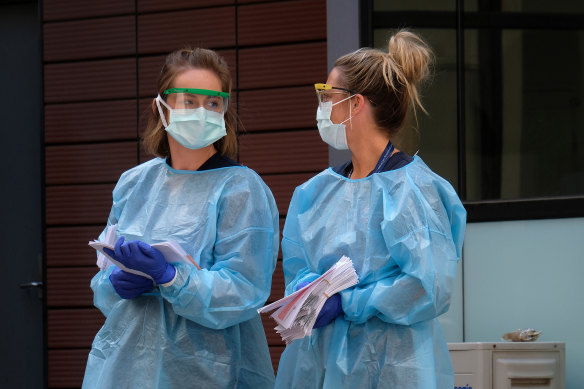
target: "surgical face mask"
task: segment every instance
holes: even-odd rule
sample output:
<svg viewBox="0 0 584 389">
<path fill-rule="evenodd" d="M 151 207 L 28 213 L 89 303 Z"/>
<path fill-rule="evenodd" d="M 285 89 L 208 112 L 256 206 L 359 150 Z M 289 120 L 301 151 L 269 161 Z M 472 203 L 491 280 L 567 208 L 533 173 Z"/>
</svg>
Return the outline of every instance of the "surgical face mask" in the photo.
<svg viewBox="0 0 584 389">
<path fill-rule="evenodd" d="M 156 101 L 159 113 L 166 131 L 178 142 L 185 147 L 191 149 L 201 149 L 211 144 L 226 135 L 226 131 L 224 117 L 223 113 L 211 111 L 201 107 L 194 109 L 172 109 L 158 94 Z M 165 106 L 169 111 L 169 123 L 167 123 L 161 104 Z"/>
<path fill-rule="evenodd" d="M 338 104 L 353 97 L 355 95 L 352 95 L 334 104 L 330 101 L 324 102 L 320 102 L 317 111 L 317 125 L 321 139 L 332 147 L 339 150 L 345 150 L 349 148 L 347 143 L 346 132 L 346 127 L 344 123 L 352 119 L 351 112 L 349 118 L 338 124 L 334 124 L 330 119 L 333 106 Z"/>
</svg>

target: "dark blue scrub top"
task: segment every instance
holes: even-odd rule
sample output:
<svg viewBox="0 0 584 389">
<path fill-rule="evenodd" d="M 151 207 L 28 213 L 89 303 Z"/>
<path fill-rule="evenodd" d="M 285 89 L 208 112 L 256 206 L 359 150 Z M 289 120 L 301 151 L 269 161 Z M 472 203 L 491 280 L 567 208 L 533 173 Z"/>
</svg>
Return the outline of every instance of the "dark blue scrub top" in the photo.
<svg viewBox="0 0 584 389">
<path fill-rule="evenodd" d="M 241 166 L 240 164 L 233 160 L 220 154 L 221 153 L 215 153 L 205 162 L 199 167 L 198 171 L 209 170 L 225 167 L 234 166 Z"/>
<path fill-rule="evenodd" d="M 199 171 L 210 170 L 219 168 L 233 166 L 241 166 L 240 164 L 233 160 L 220 154 L 221 153 L 215 153 L 196 170 Z M 172 166 L 171 163 L 170 157 L 166 157 L 166 161 L 169 166 Z"/>
<path fill-rule="evenodd" d="M 391 156 L 383 167 L 381 171 L 382 172 L 393 170 L 403 167 L 412 162 L 414 158 L 401 151 L 395 153 Z M 352 161 L 349 161 L 341 165 L 333 167 L 333 171 L 344 176 L 344 177 L 348 177 L 349 173 L 352 172 L 353 168 Z M 371 172 L 367 175 L 369 176 L 374 172 Z"/>
</svg>

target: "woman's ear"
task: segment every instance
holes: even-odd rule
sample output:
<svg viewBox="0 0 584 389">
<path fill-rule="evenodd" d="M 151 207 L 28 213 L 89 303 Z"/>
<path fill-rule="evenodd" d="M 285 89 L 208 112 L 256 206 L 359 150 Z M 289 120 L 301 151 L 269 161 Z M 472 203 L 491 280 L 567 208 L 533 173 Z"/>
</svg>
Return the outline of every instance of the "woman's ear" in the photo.
<svg viewBox="0 0 584 389">
<path fill-rule="evenodd" d="M 351 100 L 352 108 L 352 115 L 355 115 L 359 113 L 363 110 L 365 104 L 365 100 L 364 96 L 360 94 L 355 94 Z"/>
<path fill-rule="evenodd" d="M 156 114 L 157 107 L 156 103 L 156 99 L 155 97 L 152 101 L 152 109 L 154 114 Z"/>
</svg>

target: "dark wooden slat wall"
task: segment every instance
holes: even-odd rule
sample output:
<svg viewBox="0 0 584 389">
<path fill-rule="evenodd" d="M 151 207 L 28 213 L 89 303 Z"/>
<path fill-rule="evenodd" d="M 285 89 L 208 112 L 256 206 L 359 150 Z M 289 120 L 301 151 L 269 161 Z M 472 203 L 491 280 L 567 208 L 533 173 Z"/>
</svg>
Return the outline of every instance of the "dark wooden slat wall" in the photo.
<svg viewBox="0 0 584 389">
<path fill-rule="evenodd" d="M 144 118 L 156 91 L 155 82 L 166 53 L 185 45 L 207 47 L 217 50 L 229 63 L 234 80 L 233 103 L 236 107 L 246 130 L 240 136 L 240 162 L 254 169 L 262 176 L 273 192 L 281 215 L 281 229 L 294 188 L 327 166 L 328 153 L 315 128 L 316 101 L 312 84 L 326 80 L 326 0 L 117 0 L 83 3 L 73 0 L 44 0 L 43 7 L 45 146 L 48 337 L 48 388 L 80 388 L 92 339 L 105 319 L 92 304 L 91 278 L 96 272 L 95 255 L 86 242 L 97 237 L 105 224 L 111 205 L 111 192 L 120 174 L 129 168 L 150 158 L 139 149 L 138 137 L 147 122 Z M 269 318 L 262 317 L 275 369 L 284 347 Z M 269 302 L 283 296 L 284 284 L 280 253 Z"/>
</svg>

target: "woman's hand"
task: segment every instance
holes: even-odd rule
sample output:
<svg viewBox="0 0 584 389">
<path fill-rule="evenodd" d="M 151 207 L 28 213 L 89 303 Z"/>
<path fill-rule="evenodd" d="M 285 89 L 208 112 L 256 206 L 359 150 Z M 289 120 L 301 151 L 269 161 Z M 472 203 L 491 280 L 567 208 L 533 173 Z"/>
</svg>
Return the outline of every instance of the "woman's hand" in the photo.
<svg viewBox="0 0 584 389">
<path fill-rule="evenodd" d="M 109 279 L 118 295 L 124 299 L 132 299 L 141 295 L 154 287 L 153 281 L 145 277 L 126 272 L 117 267 L 115 267 L 109 277 Z"/>
<path fill-rule="evenodd" d="M 341 296 L 337 293 L 326 300 L 321 310 L 318 315 L 315 323 L 313 328 L 319 328 L 323 327 L 327 325 L 334 320 L 338 316 L 343 313 Z M 311 283 L 309 281 L 305 281 L 300 283 L 296 287 L 296 291 L 301 289 Z"/>
<path fill-rule="evenodd" d="M 167 263 L 164 257 L 160 252 L 144 242 L 135 240 L 134 241 L 124 242 L 124 237 L 120 237 L 116 243 L 114 251 L 104 247 L 104 251 L 113 258 L 125 266 L 131 269 L 138 270 L 151 276 L 156 284 L 162 284 L 167 283 L 174 279 L 177 270 L 171 265 Z"/>
</svg>

